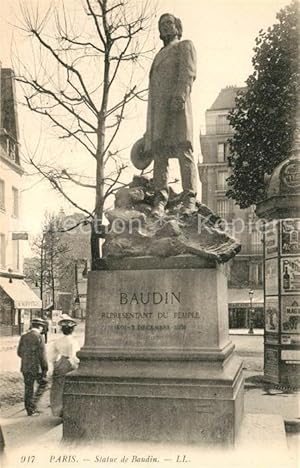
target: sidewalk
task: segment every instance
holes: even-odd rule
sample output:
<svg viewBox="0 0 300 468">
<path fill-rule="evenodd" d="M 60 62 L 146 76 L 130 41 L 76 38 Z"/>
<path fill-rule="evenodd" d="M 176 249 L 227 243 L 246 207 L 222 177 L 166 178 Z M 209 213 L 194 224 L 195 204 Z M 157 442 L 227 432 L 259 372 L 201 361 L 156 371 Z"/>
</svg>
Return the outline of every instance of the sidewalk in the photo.
<svg viewBox="0 0 300 468">
<path fill-rule="evenodd" d="M 0 350 L 6 350 L 16 348 L 20 338 L 19 334 L 14 336 L 0 336 Z M 229 335 L 234 335 L 249 336 L 249 338 L 253 338 L 259 336 L 264 336 L 264 329 L 254 329 L 254 334 L 248 334 L 248 329 L 229 329 Z M 74 335 L 75 336 L 81 335 L 84 330 L 85 322 L 79 322 L 75 330 Z M 48 333 L 48 343 L 56 339 L 62 334 L 58 333 Z"/>
<path fill-rule="evenodd" d="M 3 351 L 7 351 L 7 350 L 16 348 L 20 339 L 20 335 L 15 335 L 13 336 L 0 336 L 0 352 Z M 76 327 L 74 332 L 74 336 L 78 336 L 77 337 L 82 335 L 84 331 L 85 322 L 83 320 L 82 322 L 78 322 L 77 327 Z M 61 336 L 60 330 L 57 334 L 52 332 L 48 333 L 48 343 L 50 343 L 57 339 L 57 338 Z"/>
<path fill-rule="evenodd" d="M 230 338 L 236 346 L 236 351 L 242 358 L 244 362 L 245 386 L 245 414 L 254 417 L 258 415 L 266 421 L 270 421 L 271 426 L 264 429 L 266 434 L 270 439 L 273 421 L 284 419 L 288 443 L 291 448 L 293 461 L 297 460 L 297 449 L 300 445 L 300 428 L 299 393 L 289 393 L 287 389 L 279 389 L 274 386 L 263 381 L 263 335 L 259 334 L 252 335 L 244 334 L 232 334 Z M 36 454 L 37 445 L 45 454 L 52 450 L 53 455 L 69 454 L 73 455 L 73 448 L 66 448 L 65 444 L 61 444 L 62 432 L 62 426 L 59 419 L 52 416 L 49 404 L 49 390 L 43 397 L 41 404 L 42 414 L 36 418 L 28 418 L 23 408 L 23 402 L 1 411 L 1 423 L 4 434 L 8 454 L 13 454 L 13 456 Z M 133 453 L 152 454 L 156 453 L 157 447 L 151 452 L 148 444 L 121 444 L 109 442 L 104 444 L 97 444 L 97 453 L 104 456 L 112 454 L 117 450 Z M 229 468 L 239 468 L 249 463 L 248 452 L 244 463 L 237 463 L 237 459 L 228 464 Z M 204 468 L 216 465 L 203 462 L 205 458 L 201 457 L 195 464 L 195 468 Z M 180 447 L 176 446 L 169 452 L 181 454 L 188 453 L 186 447 Z M 84 324 L 80 323 L 76 329 L 76 335 L 82 339 Z M 7 468 L 18 468 L 22 466 L 14 459 L 9 461 Z M 297 462 L 281 464 L 279 468 L 296 468 Z M 252 465 L 261 468 L 276 468 L 274 463 Z M 85 464 L 77 463 L 80 468 L 91 468 L 95 463 L 91 462 Z M 54 341 L 60 334 L 51 334 L 49 342 Z M 35 466 L 47 467 L 48 459 Z M 19 338 L 14 336 L 11 345 L 16 346 Z M 219 463 L 223 468 L 227 466 L 220 456 Z M 251 457 L 252 452 L 257 456 L 255 446 L 253 451 L 249 451 Z M 137 467 L 138 463 L 130 464 L 126 465 Z M 263 433 L 261 439 L 263 445 L 265 438 Z M 167 468 L 168 463 L 164 463 L 162 467 Z M 173 467 L 179 463 L 174 463 L 169 465 Z M 275 448 L 274 453 L 278 448 L 275 443 Z M 117 465 L 110 464 L 111 468 Z M 145 466 L 146 462 L 140 465 Z M 67 463 L 62 466 L 69 466 Z M 57 460 L 56 464 L 60 464 Z"/>
<path fill-rule="evenodd" d="M 1 423 L 6 443 L 7 462 L 3 467 L 12 468 L 21 468 L 20 460 L 35 455 L 35 467 L 40 468 L 61 464 L 65 467 L 74 462 L 81 468 L 89 468 L 99 462 L 112 468 L 121 467 L 125 464 L 129 467 L 141 467 L 145 466 L 147 457 L 157 458 L 161 463 L 153 461 L 153 465 L 174 468 L 178 465 L 177 456 L 182 461 L 183 455 L 187 457 L 189 468 L 214 468 L 218 466 L 225 468 L 255 467 L 262 468 L 297 468 L 300 434 L 287 434 L 287 446 L 285 440 L 281 416 L 285 418 L 294 415 L 298 415 L 298 395 L 274 391 L 267 393 L 261 387 L 245 389 L 245 415 L 242 428 L 242 443 L 233 451 L 220 449 L 216 446 L 211 449 L 201 448 L 195 445 L 191 446 L 180 444 L 161 443 L 105 441 L 96 443 L 87 442 L 68 444 L 62 442 L 62 425 L 60 419 L 52 417 L 49 405 L 49 391 L 44 395 L 40 406 L 43 412 L 38 418 L 31 418 L 26 416 L 22 404 L 16 405 L 2 414 Z M 128 458 L 127 463 L 107 462 L 108 458 L 120 460 L 124 457 Z M 144 456 L 145 462 L 129 463 L 135 455 L 139 461 Z M 253 424 L 249 426 L 249 418 Z"/>
<path fill-rule="evenodd" d="M 230 329 L 229 331 L 229 335 L 248 335 L 249 337 L 253 337 L 259 335 L 259 336 L 263 336 L 264 334 L 264 329 L 253 329 L 253 334 L 249 334 L 248 331 L 248 329 Z"/>
</svg>

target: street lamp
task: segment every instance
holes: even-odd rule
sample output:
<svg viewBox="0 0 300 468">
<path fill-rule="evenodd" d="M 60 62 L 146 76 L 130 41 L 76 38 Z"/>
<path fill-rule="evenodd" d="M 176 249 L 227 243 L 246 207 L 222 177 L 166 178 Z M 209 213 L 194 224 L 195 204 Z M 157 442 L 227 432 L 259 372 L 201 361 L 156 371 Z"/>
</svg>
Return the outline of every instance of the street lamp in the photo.
<svg viewBox="0 0 300 468">
<path fill-rule="evenodd" d="M 78 308 L 80 305 L 80 300 L 79 296 L 76 296 L 75 300 L 74 301 L 75 306 Z"/>
<path fill-rule="evenodd" d="M 248 316 L 248 325 L 249 327 L 248 334 L 254 334 L 253 326 L 252 315 L 253 310 L 252 306 L 252 302 L 254 293 L 253 289 L 251 289 L 249 290 L 249 294 L 250 306 Z"/>
<path fill-rule="evenodd" d="M 8 268 L 9 278 L 9 283 L 10 283 L 14 282 L 12 280 L 12 276 L 13 270 L 10 268 Z"/>
<path fill-rule="evenodd" d="M 38 288 L 38 285 L 39 273 L 37 272 L 36 271 L 34 277 L 35 275 L 35 287 Z"/>
<path fill-rule="evenodd" d="M 82 313 L 81 312 L 80 303 L 80 299 L 78 293 L 74 301 L 74 312 L 75 318 L 78 318 L 78 312 Z"/>
</svg>

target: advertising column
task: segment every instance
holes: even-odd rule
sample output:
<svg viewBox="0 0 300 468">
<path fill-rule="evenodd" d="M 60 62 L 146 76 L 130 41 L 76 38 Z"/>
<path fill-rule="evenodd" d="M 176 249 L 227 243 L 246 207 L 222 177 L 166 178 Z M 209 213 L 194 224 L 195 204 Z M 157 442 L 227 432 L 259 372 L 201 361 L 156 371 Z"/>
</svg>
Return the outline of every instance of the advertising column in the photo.
<svg viewBox="0 0 300 468">
<path fill-rule="evenodd" d="M 295 386 L 299 385 L 300 379 L 299 371 L 300 359 L 300 219 L 285 219 L 280 221 L 280 269 L 281 279 L 280 283 L 281 287 L 280 292 L 281 324 L 280 330 L 281 342 L 280 370 L 281 376 L 281 381 L 291 386 Z"/>
<path fill-rule="evenodd" d="M 265 334 L 264 373 L 266 378 L 270 381 L 292 387 L 299 385 L 300 343 L 300 219 L 285 219 L 270 221 L 266 226 L 264 248 L 265 270 Z"/>
<path fill-rule="evenodd" d="M 280 324 L 279 301 L 279 284 L 280 280 L 279 275 L 279 221 L 275 220 L 265 225 L 264 258 L 264 291 L 265 313 L 264 353 L 264 374 L 267 379 L 275 383 L 279 383 L 280 376 L 279 373 L 280 351 L 280 337 L 279 328 Z"/>
</svg>

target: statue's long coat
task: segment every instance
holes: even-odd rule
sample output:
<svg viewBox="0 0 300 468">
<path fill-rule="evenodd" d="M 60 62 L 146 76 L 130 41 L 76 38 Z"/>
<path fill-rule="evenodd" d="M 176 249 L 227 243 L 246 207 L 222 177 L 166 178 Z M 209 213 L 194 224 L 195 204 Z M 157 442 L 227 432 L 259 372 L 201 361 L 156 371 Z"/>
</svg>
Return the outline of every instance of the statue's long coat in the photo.
<svg viewBox="0 0 300 468">
<path fill-rule="evenodd" d="M 173 147 L 180 143 L 189 143 L 192 148 L 193 142 L 193 130 L 192 111 L 190 95 L 192 84 L 196 76 L 196 53 L 192 42 L 188 40 L 176 41 L 162 48 L 155 57 L 150 71 L 147 122 L 147 128 L 145 136 L 145 150 L 155 153 L 156 149 L 162 146 L 168 146 Z M 185 100 L 185 108 L 181 111 L 172 111 L 170 108 L 171 99 L 177 96 L 182 96 Z"/>
</svg>

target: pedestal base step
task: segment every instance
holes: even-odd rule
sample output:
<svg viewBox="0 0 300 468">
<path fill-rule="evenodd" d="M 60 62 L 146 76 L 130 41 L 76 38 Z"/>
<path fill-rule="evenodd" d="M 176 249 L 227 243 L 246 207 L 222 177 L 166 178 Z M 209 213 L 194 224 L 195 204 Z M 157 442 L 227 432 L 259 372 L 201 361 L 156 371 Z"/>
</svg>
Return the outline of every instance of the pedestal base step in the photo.
<svg viewBox="0 0 300 468">
<path fill-rule="evenodd" d="M 36 450 L 37 442 L 39 449 L 38 455 L 41 465 L 46 468 L 53 468 L 53 458 L 57 460 L 61 457 L 74 457 L 82 468 L 88 468 L 94 464 L 108 465 L 114 468 L 121 468 L 125 466 L 140 468 L 151 465 L 156 467 L 169 468 L 178 467 L 178 463 L 186 464 L 190 468 L 214 468 L 218 466 L 225 468 L 251 468 L 255 467 L 272 468 L 297 468 L 296 455 L 292 458 L 292 454 L 288 451 L 282 417 L 268 414 L 246 414 L 242 423 L 240 435 L 234 449 L 223 449 L 217 446 L 205 448 L 194 445 L 162 442 L 158 443 L 144 442 L 120 442 L 107 440 L 103 442 L 85 441 L 78 443 L 61 442 L 62 434 L 62 425 L 58 426 L 37 439 L 33 445 Z M 9 456 L 10 466 L 15 466 L 14 461 L 19 460 L 17 451 L 14 450 L 12 460 Z M 30 447 L 26 446 L 19 449 L 21 454 Z"/>
<path fill-rule="evenodd" d="M 179 362 L 177 372 L 168 372 L 168 362 L 164 363 L 166 375 L 158 375 L 145 377 L 142 371 L 142 362 L 135 369 L 135 377 L 131 376 L 133 370 L 120 378 L 121 370 L 125 364 L 120 364 L 119 377 L 115 375 L 114 368 L 109 372 L 102 369 L 104 375 L 94 374 L 87 375 L 86 372 L 76 371 L 67 376 L 64 388 L 64 439 L 69 440 L 108 440 L 168 442 L 183 443 L 232 445 L 235 441 L 243 416 L 243 383 L 242 362 L 233 355 L 224 368 L 220 365 L 219 369 L 210 369 L 202 363 L 198 363 L 198 373 L 196 368 L 193 376 L 191 370 L 179 372 Z M 191 364 L 187 362 L 187 369 Z M 130 369 L 130 362 L 126 365 Z"/>
</svg>

